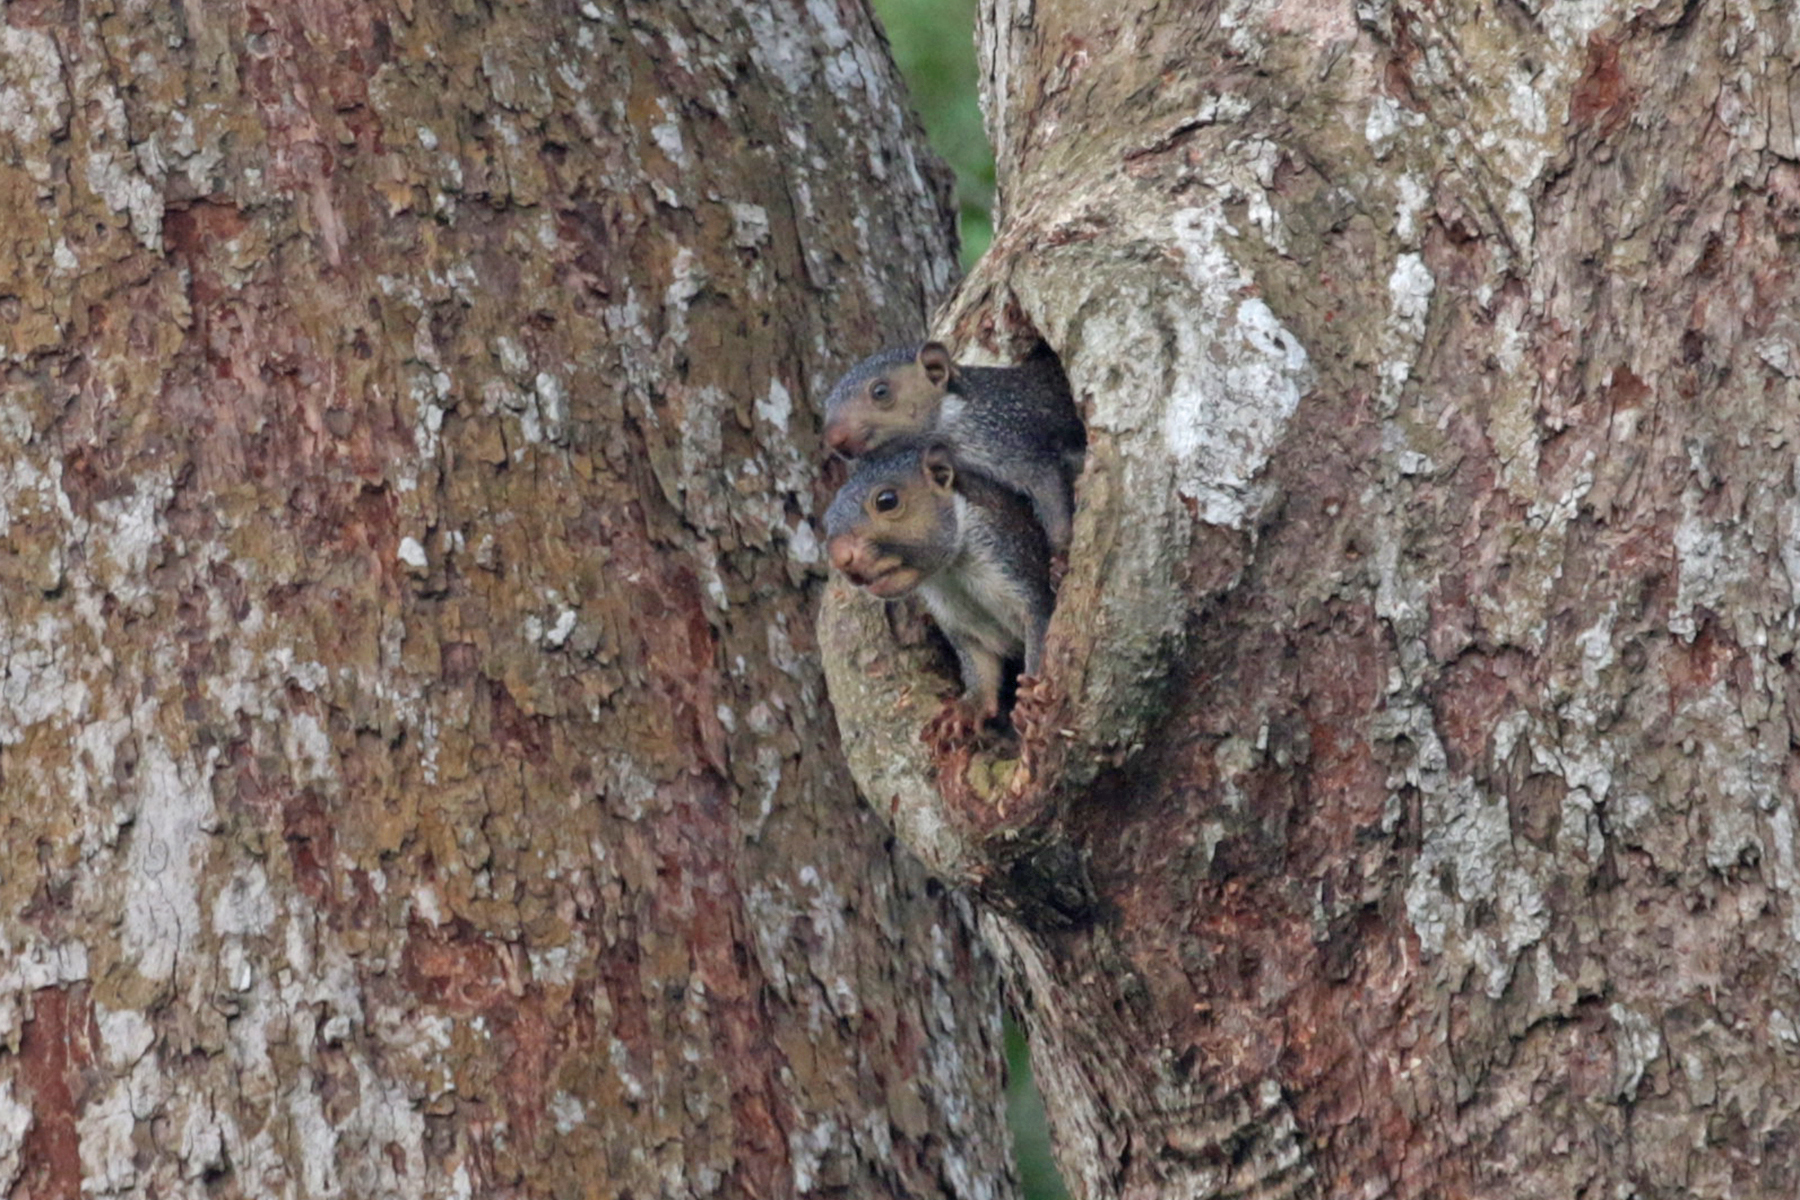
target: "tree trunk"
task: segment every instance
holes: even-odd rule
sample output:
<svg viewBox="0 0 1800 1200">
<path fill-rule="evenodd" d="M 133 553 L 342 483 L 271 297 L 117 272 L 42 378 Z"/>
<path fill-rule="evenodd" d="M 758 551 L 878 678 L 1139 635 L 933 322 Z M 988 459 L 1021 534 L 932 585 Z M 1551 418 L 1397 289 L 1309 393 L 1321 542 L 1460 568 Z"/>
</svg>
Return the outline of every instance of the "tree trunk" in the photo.
<svg viewBox="0 0 1800 1200">
<path fill-rule="evenodd" d="M 797 4 L 327 0 L 304 4 L 12 2 L 0 14 L 0 879 L 0 1194 L 18 1200 L 106 1196 L 1010 1196 L 993 961 L 972 942 L 966 904 L 934 886 L 853 798 L 816 663 L 809 591 L 822 572 L 813 514 L 824 500 L 813 397 L 866 344 L 912 336 L 954 269 L 943 186 L 904 117 L 890 63 L 865 14 Z"/>
<path fill-rule="evenodd" d="M 887 711 L 841 666 L 874 636 L 867 607 L 834 590 L 824 612 L 827 664 L 860 784 L 932 864 L 979 889 L 1029 1029 L 1065 1173 L 1080 1196 L 1792 1197 L 1800 1184 L 1800 868 L 1796 866 L 1796 612 L 1800 605 L 1800 326 L 1795 265 L 1800 247 L 1800 30 L 1789 6 L 1768 0 L 1624 4 L 1228 0 L 1214 5 L 988 0 L 980 34 L 1004 210 L 995 247 L 958 295 L 939 332 L 1001 355 L 1038 336 L 1059 353 L 1088 416 L 1091 450 L 1049 657 L 1054 717 L 1015 763 L 1004 746 L 932 761 L 913 743 L 919 711 Z"/>
</svg>

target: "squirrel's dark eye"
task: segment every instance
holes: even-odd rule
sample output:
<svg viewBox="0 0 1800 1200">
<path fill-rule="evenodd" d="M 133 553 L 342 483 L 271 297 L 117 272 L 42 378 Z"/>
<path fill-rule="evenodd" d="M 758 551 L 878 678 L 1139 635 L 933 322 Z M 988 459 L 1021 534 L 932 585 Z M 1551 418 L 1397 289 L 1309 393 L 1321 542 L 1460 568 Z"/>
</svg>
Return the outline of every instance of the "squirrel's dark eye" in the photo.
<svg viewBox="0 0 1800 1200">
<path fill-rule="evenodd" d="M 870 386 L 870 394 L 875 401 L 886 402 L 890 396 L 890 386 L 885 380 L 879 380 Z"/>
<path fill-rule="evenodd" d="M 875 507 L 878 512 L 887 513 L 897 508 L 899 504 L 899 498 L 897 492 L 892 489 L 884 489 L 875 496 Z"/>
</svg>

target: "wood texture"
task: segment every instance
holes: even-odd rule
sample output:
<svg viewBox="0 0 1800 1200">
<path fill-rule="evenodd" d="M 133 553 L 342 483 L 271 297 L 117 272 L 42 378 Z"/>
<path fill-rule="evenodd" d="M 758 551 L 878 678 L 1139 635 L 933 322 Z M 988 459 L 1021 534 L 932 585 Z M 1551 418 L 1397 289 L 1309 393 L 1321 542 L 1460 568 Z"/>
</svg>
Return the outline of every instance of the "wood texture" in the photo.
<svg viewBox="0 0 1800 1200">
<path fill-rule="evenodd" d="M 1006 808 L 971 806 L 962 776 L 900 789 L 896 827 L 957 830 L 934 854 L 989 899 L 988 923 L 1028 1023 L 1065 1174 L 1080 1196 L 1789 1197 L 1800 1182 L 1800 934 L 1795 856 L 1795 613 L 1800 601 L 1795 449 L 1800 410 L 1796 28 L 1788 6 L 1751 0 L 1658 4 L 1243 0 L 1204 5 L 988 0 L 980 36 L 1004 210 L 995 247 L 961 290 L 936 332 L 999 353 L 1036 336 L 1058 350 L 1087 412 L 1092 451 L 1049 657 L 1055 709 L 1023 772 L 978 756 L 976 773 L 1009 779 Z M 1087 920 L 1059 926 L 1016 900 L 1019 840 L 1055 847 L 1094 902 Z"/>
<path fill-rule="evenodd" d="M 913 336 L 954 270 L 943 183 L 906 118 L 888 57 L 863 10 L 813 4 L 383 1 L 95 3 L 0 4 L 0 1094 L 0 1194 L 18 1200 L 92 1196 L 1011 1196 L 993 969 L 960 902 L 937 888 L 853 798 L 823 694 L 810 607 L 822 570 L 814 514 L 824 496 L 813 398 L 872 343 Z"/>
</svg>

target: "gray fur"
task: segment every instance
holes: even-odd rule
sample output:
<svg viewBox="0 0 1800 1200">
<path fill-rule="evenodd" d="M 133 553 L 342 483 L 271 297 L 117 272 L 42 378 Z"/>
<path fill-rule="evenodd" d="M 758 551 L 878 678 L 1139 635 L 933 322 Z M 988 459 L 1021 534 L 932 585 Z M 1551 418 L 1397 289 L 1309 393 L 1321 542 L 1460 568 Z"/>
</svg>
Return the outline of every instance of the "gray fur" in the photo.
<svg viewBox="0 0 1800 1200">
<path fill-rule="evenodd" d="M 926 545 L 883 546 L 926 574 L 915 589 L 957 654 L 966 689 L 972 694 L 998 694 L 1006 663 L 1022 663 L 1026 674 L 1035 676 L 1041 670 L 1045 635 L 1055 599 L 1049 581 L 1049 550 L 1045 535 L 1024 496 L 982 475 L 958 457 L 951 495 L 937 502 Z M 924 453 L 937 439 L 900 439 L 857 461 L 854 473 L 835 498 L 826 515 L 827 539 L 856 530 L 866 523 L 865 498 L 884 487 L 928 489 L 924 483 Z"/>
<path fill-rule="evenodd" d="M 1085 432 L 1063 372 L 1047 349 L 1014 368 L 956 366 L 940 404 L 916 434 L 944 438 L 962 464 L 1027 497 L 1054 551 L 1066 550 L 1072 533 L 1073 481 L 1080 471 L 1085 449 Z M 866 382 L 878 375 L 904 370 L 915 361 L 922 347 L 908 346 L 883 351 L 858 363 L 834 387 L 826 405 L 828 417 L 853 401 Z M 868 447 L 871 453 L 880 451 L 885 443 L 878 441 Z"/>
<path fill-rule="evenodd" d="M 837 410 L 847 399 L 860 391 L 864 383 L 874 377 L 914 361 L 919 347 L 915 345 L 892 348 L 879 352 L 860 361 L 838 380 L 827 397 L 825 411 L 829 414 Z"/>
<path fill-rule="evenodd" d="M 934 431 L 949 440 L 963 463 L 1027 497 L 1054 550 L 1066 549 L 1072 531 L 1073 485 L 1085 446 L 1085 432 L 1059 365 L 1046 353 L 1013 368 L 958 367 Z"/>
</svg>

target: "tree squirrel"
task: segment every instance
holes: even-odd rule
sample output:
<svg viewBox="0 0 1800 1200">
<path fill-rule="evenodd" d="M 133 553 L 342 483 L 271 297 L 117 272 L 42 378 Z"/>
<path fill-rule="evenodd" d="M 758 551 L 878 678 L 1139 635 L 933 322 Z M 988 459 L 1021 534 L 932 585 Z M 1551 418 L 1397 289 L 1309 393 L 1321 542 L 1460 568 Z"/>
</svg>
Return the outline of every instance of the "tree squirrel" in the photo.
<svg viewBox="0 0 1800 1200">
<path fill-rule="evenodd" d="M 880 352 L 855 365 L 834 387 L 826 402 L 825 440 L 831 449 L 851 459 L 876 451 L 898 436 L 934 434 L 948 443 L 958 463 L 1026 496 L 1057 555 L 1067 551 L 1072 528 L 1072 479 L 1081 469 L 1086 435 L 1061 367 L 1047 350 L 1012 368 L 988 368 L 957 365 L 941 343 L 932 342 Z"/>
<path fill-rule="evenodd" d="M 1006 663 L 1022 662 L 1025 676 L 1035 677 L 1041 669 L 1046 631 L 1054 603 L 1045 536 L 1023 496 L 962 465 L 947 442 L 936 438 L 894 438 L 860 461 L 826 513 L 827 550 L 831 563 L 854 584 L 887 601 L 917 591 L 957 655 L 965 690 L 956 717 L 971 730 L 999 715 Z"/>
</svg>

